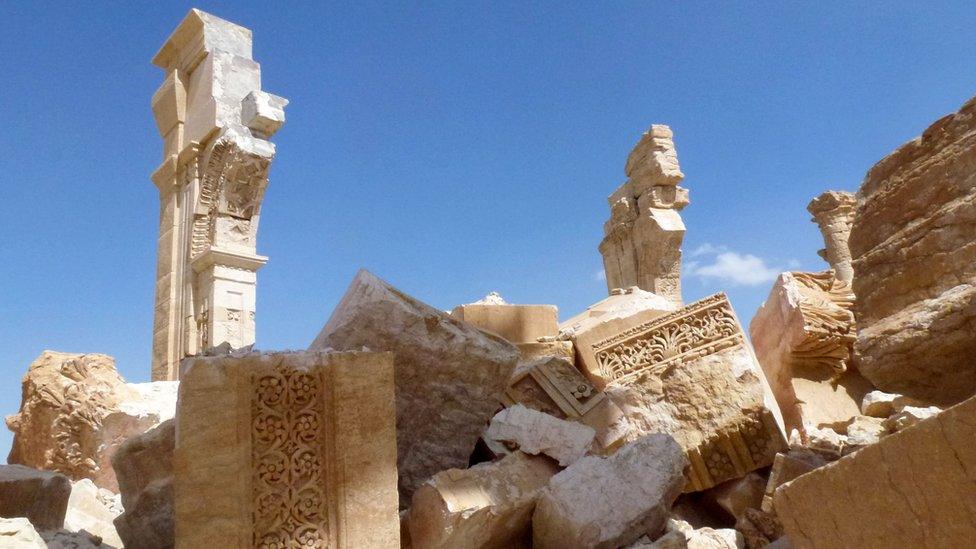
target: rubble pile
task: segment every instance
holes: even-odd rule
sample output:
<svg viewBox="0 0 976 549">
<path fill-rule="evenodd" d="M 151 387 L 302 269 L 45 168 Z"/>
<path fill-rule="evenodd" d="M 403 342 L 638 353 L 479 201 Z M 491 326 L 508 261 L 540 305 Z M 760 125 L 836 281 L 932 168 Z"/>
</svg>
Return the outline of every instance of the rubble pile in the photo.
<svg viewBox="0 0 976 549">
<path fill-rule="evenodd" d="M 827 271 L 781 273 L 746 332 L 724 292 L 685 304 L 681 294 L 682 210 L 689 202 L 670 127 L 652 124 L 625 162 L 626 181 L 609 197 L 610 213 L 601 244 L 609 296 L 562 322 L 553 304 L 509 304 L 496 293 L 446 312 L 416 299 L 366 270 L 360 270 L 307 351 L 261 352 L 253 349 L 256 272 L 267 258 L 255 254 L 256 221 L 286 100 L 260 91 L 260 68 L 252 58 L 250 30 L 193 9 L 153 61 L 167 73 L 152 105 L 165 147 L 165 160 L 153 177 L 162 194 L 158 281 L 150 384 L 126 384 L 107 355 L 45 352 L 27 369 L 20 411 L 6 419 L 15 436 L 8 465 L 0 466 L 0 547 L 165 548 L 262 547 L 480 549 L 966 547 L 976 539 L 976 315 L 972 297 L 976 286 L 976 104 L 973 100 L 873 167 L 857 194 L 827 191 L 807 205 L 824 237 Z"/>
</svg>

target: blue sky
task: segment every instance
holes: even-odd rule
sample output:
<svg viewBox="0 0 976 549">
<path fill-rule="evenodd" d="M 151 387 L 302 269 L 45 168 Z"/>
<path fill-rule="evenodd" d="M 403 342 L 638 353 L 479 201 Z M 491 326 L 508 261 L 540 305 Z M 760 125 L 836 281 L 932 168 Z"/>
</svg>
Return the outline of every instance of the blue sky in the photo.
<svg viewBox="0 0 976 549">
<path fill-rule="evenodd" d="M 111 354 L 129 381 L 148 381 L 158 203 L 149 175 L 161 161 L 161 146 L 148 104 L 164 75 L 148 61 L 193 5 L 253 29 L 255 58 L 262 64 L 264 88 L 290 100 L 263 209 L 257 250 L 271 259 L 258 276 L 258 347 L 265 349 L 304 349 L 317 333 L 358 268 L 367 267 L 407 292 L 445 310 L 497 290 L 512 303 L 557 303 L 564 319 L 606 295 L 597 248 L 608 211 L 605 199 L 624 179 L 623 165 L 632 146 L 651 122 L 671 125 L 692 203 L 685 211 L 686 301 L 726 289 L 744 323 L 749 321 L 780 269 L 820 270 L 821 237 L 804 206 L 824 189 L 856 190 L 868 167 L 976 93 L 975 8 L 965 3 L 774 3 L 608 2 L 585 3 L 439 2 L 407 5 L 361 2 L 275 6 L 265 2 L 21 3 L 6 4 L 0 26 L 3 197 L 0 201 L 0 413 L 15 413 L 20 401 L 19 379 L 42 349 Z M 0 459 L 7 455 L 11 436 L 2 429 Z"/>
</svg>

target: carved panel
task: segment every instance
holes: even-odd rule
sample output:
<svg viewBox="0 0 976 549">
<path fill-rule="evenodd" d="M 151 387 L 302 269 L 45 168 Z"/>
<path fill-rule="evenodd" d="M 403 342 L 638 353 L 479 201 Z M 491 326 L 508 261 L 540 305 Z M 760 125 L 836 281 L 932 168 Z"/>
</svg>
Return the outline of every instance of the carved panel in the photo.
<svg viewBox="0 0 976 549">
<path fill-rule="evenodd" d="M 690 463 L 686 476 L 687 483 L 685 491 L 690 492 L 703 490 L 730 479 L 739 478 L 751 471 L 771 463 L 782 446 L 780 442 L 781 438 L 777 424 L 770 411 L 763 409 L 744 416 L 739 422 L 725 427 L 708 439 L 687 453 Z"/>
<path fill-rule="evenodd" d="M 564 360 L 552 359 L 538 364 L 514 381 L 506 391 L 507 404 L 521 403 L 531 408 L 548 413 L 561 419 L 582 417 L 604 399 L 605 395 L 599 391 L 570 363 Z"/>
<path fill-rule="evenodd" d="M 328 490 L 327 482 L 326 443 L 328 439 L 324 400 L 328 395 L 320 372 L 300 372 L 290 368 L 280 367 L 275 371 L 252 376 L 251 437 L 251 466 L 253 545 L 258 548 L 301 547 L 334 547 L 331 510 L 327 504 Z"/>
<path fill-rule="evenodd" d="M 845 371 L 856 336 L 854 318 L 851 310 L 855 297 L 849 284 L 835 278 L 833 271 L 828 270 L 820 273 L 792 272 L 793 278 L 797 281 L 800 294 L 799 307 L 804 323 L 804 338 L 792 348 L 791 357 L 795 364 L 825 367 L 841 372 Z"/>
<path fill-rule="evenodd" d="M 678 364 L 743 344 L 744 337 L 725 294 L 716 294 L 673 313 L 659 317 L 599 342 L 594 345 L 600 375 L 612 383 L 628 384 L 649 377 L 659 377 L 667 370 Z"/>
</svg>

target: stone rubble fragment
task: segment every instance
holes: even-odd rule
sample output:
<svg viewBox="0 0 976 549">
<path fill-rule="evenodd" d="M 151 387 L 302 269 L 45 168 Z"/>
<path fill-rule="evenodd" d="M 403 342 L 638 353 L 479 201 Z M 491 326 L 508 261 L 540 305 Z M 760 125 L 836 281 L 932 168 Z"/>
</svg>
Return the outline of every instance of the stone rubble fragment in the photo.
<svg viewBox="0 0 976 549">
<path fill-rule="evenodd" d="M 503 338 L 477 329 L 404 294 L 365 270 L 360 270 L 327 323 L 310 347 L 314 349 L 359 350 L 365 347 L 375 351 L 390 351 L 395 354 L 397 443 L 401 506 L 406 506 L 414 489 L 435 473 L 446 469 L 467 467 L 469 457 L 490 418 L 494 415 L 518 358 L 518 350 Z"/>
<path fill-rule="evenodd" d="M 123 511 L 119 495 L 97 487 L 90 479 L 83 479 L 73 483 L 64 521 L 64 529 L 71 532 L 86 531 L 102 539 L 105 544 L 115 547 L 122 547 L 123 543 L 113 522 Z"/>
<path fill-rule="evenodd" d="M 106 544 L 102 538 L 86 531 L 73 532 L 65 529 L 50 531 L 41 531 L 40 535 L 44 541 L 48 549 L 117 549 L 117 546 Z"/>
<path fill-rule="evenodd" d="M 800 449 L 778 454 L 773 462 L 765 489 L 760 510 L 769 513 L 773 513 L 773 499 L 776 488 L 798 477 L 826 464 L 827 460 L 811 450 Z"/>
<path fill-rule="evenodd" d="M 152 99 L 152 109 L 163 144 L 163 161 L 151 176 L 159 192 L 160 207 L 152 352 L 152 380 L 177 380 L 181 360 L 227 341 L 234 348 L 243 348 L 255 342 L 256 273 L 269 259 L 256 253 L 256 239 L 262 202 L 276 148 L 269 140 L 284 121 L 285 99 L 261 91 L 261 66 L 253 60 L 251 30 L 193 8 L 151 61 L 167 74 Z"/>
<path fill-rule="evenodd" d="M 127 384 L 117 372 L 113 358 L 99 354 L 76 354 L 44 351 L 30 366 L 23 380 L 21 408 L 18 413 L 7 417 L 7 425 L 15 434 L 8 461 L 41 469 L 61 472 L 73 480 L 90 479 L 98 486 L 113 491 L 119 490 L 110 459 L 118 447 L 129 437 L 145 431 L 174 415 L 176 383 Z"/>
<path fill-rule="evenodd" d="M 762 549 L 774 541 L 783 537 L 785 532 L 782 525 L 775 515 L 756 509 L 747 509 L 735 524 L 735 528 L 741 535 L 746 549 Z"/>
<path fill-rule="evenodd" d="M 12 518 L 25 517 L 39 530 L 60 529 L 63 525 L 71 490 L 70 480 L 63 474 L 33 469 L 19 465 L 0 465 L 0 517 Z"/>
<path fill-rule="evenodd" d="M 633 544 L 629 545 L 626 549 L 742 549 L 744 542 L 741 535 L 735 529 L 716 529 L 705 527 L 696 529 L 686 522 L 674 519 L 668 519 L 664 535 L 652 542 L 648 536 L 643 536 Z"/>
<path fill-rule="evenodd" d="M 819 273 L 785 272 L 779 276 L 766 300 L 751 321 L 749 332 L 755 352 L 782 412 L 787 432 L 796 429 L 805 437 L 807 427 L 834 427 L 844 424 L 857 414 L 864 394 L 872 389 L 872 385 L 851 367 L 851 350 L 855 339 L 854 318 L 850 309 L 854 300 L 849 284 L 835 278 L 832 270 Z"/>
<path fill-rule="evenodd" d="M 863 399 L 861 405 L 861 414 L 883 419 L 887 418 L 900 411 L 906 406 L 924 407 L 924 403 L 917 399 L 897 394 L 875 390 L 866 394 Z"/>
<path fill-rule="evenodd" d="M 750 472 L 742 478 L 731 480 L 714 487 L 703 493 L 707 501 L 712 502 L 723 510 L 734 519 L 738 519 L 747 508 L 760 508 L 767 484 L 766 477 L 755 472 Z"/>
<path fill-rule="evenodd" d="M 339 547 L 385 548 L 399 545 L 394 386 L 394 363 L 392 353 L 311 351 L 295 353 L 255 353 L 189 358 L 183 361 L 173 460 L 173 483 L 176 547 L 191 549 L 221 547 Z"/>
<path fill-rule="evenodd" d="M 924 407 L 904 406 L 902 409 L 883 421 L 884 428 L 891 432 L 898 432 L 919 422 L 940 413 L 941 409 L 937 407 Z"/>
<path fill-rule="evenodd" d="M 590 449 L 596 433 L 594 429 L 581 423 L 567 421 L 531 409 L 519 404 L 503 410 L 493 417 L 485 436 L 488 440 L 506 443 L 530 455 L 544 454 L 554 459 L 563 467 L 570 465 L 584 456 Z"/>
<path fill-rule="evenodd" d="M 13 518 L 0 518 L 0 548 L 9 549 L 48 549 L 47 545 L 43 539 L 28 519 L 21 517 Z"/>
<path fill-rule="evenodd" d="M 688 462 L 681 447 L 668 435 L 656 433 L 641 438 L 625 446 L 609 457 L 587 456 L 556 475 L 539 498 L 532 521 L 533 545 L 536 549 L 613 548 L 632 543 L 645 533 L 658 534 L 665 525 L 670 507 L 684 486 L 683 471 Z"/>
<path fill-rule="evenodd" d="M 813 221 L 820 227 L 826 247 L 818 252 L 821 257 L 829 263 L 838 280 L 848 284 L 852 282 L 854 273 L 851 263 L 851 254 L 848 243 L 856 207 L 856 198 L 853 193 L 834 191 L 827 191 L 813 199 L 806 208 L 813 216 Z"/>
<path fill-rule="evenodd" d="M 116 531 L 127 548 L 142 545 L 159 549 L 173 548 L 175 544 L 173 481 L 173 456 L 175 445 L 175 421 L 171 419 L 144 433 L 130 438 L 119 449 L 113 457 L 112 463 L 118 477 L 121 500 L 124 512 L 114 520 Z"/>
<path fill-rule="evenodd" d="M 879 389 L 925 400 L 936 405 L 951 405 L 976 393 L 976 316 L 976 186 L 972 183 L 973 165 L 976 160 L 976 99 L 970 99 L 955 113 L 946 116 L 870 168 L 857 194 L 858 202 L 849 241 L 855 275 L 852 288 L 858 297 L 854 310 L 858 326 L 856 349 L 859 370 Z"/>
<path fill-rule="evenodd" d="M 671 129 L 664 125 L 653 125 L 643 135 L 627 159 L 625 170 L 628 179 L 608 198 L 611 214 L 604 226 L 604 238 L 599 247 L 603 257 L 608 290 L 636 286 L 661 296 L 678 306 L 682 304 L 680 275 L 681 245 L 686 229 L 678 212 L 689 204 L 688 191 L 678 185 L 684 176 L 679 166 Z"/>
<path fill-rule="evenodd" d="M 953 547 L 970 547 L 976 537 L 976 475 L 976 396 L 843 458 L 799 477 L 776 489 L 773 505 L 792 543 L 799 549 L 814 548 L 853 547 L 876 548 L 897 546 L 918 548 Z"/>
<path fill-rule="evenodd" d="M 858 449 L 868 445 L 877 443 L 882 437 L 888 433 L 888 429 L 885 425 L 882 419 L 867 416 L 859 415 L 853 418 L 851 424 L 847 426 L 846 435 L 846 443 L 845 454 L 849 453 L 850 449 Z"/>
<path fill-rule="evenodd" d="M 530 525 L 537 496 L 559 470 L 555 462 L 543 456 L 532 456 L 516 451 L 498 461 L 480 464 L 468 469 L 453 469 L 437 473 L 415 491 L 407 520 L 412 546 L 418 549 L 462 549 L 466 548 L 503 549 L 526 545 L 530 536 Z"/>
<path fill-rule="evenodd" d="M 516 344 L 520 354 L 520 364 L 526 363 L 540 358 L 551 357 L 560 358 L 572 362 L 575 360 L 575 349 L 573 343 L 567 340 L 561 340 L 557 341 L 540 341 Z"/>
</svg>

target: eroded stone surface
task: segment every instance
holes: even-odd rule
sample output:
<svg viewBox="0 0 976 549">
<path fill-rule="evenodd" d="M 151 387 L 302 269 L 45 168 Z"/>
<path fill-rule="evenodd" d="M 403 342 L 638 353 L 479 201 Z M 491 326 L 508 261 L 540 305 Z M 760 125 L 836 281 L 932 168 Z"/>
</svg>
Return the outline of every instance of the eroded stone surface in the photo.
<svg viewBox="0 0 976 549">
<path fill-rule="evenodd" d="M 767 513 L 773 513 L 773 498 L 776 488 L 800 476 L 826 464 L 826 460 L 818 454 L 810 450 L 800 449 L 778 454 L 773 462 L 765 489 L 760 509 Z"/>
<path fill-rule="evenodd" d="M 532 457 L 517 451 L 495 462 L 480 464 L 468 469 L 453 469 L 436 474 L 415 491 L 408 517 L 411 545 L 418 549 L 492 548 L 503 549 L 527 545 L 530 524 L 537 496 L 559 470 L 555 462 L 543 456 Z"/>
<path fill-rule="evenodd" d="M 18 465 L 0 465 L 0 517 L 25 517 L 37 528 L 41 530 L 60 529 L 63 525 L 71 489 L 70 480 L 64 475 L 48 471 L 42 471 Z"/>
<path fill-rule="evenodd" d="M 113 547 L 122 547 L 123 543 L 113 523 L 114 519 L 122 513 L 123 509 L 119 495 L 97 487 L 90 479 L 83 479 L 73 483 L 64 520 L 64 529 L 71 532 L 86 531 L 102 539 L 104 543 Z"/>
<path fill-rule="evenodd" d="M 835 462 L 804 475 L 777 489 L 774 498 L 774 509 L 796 549 L 846 547 L 967 547 L 976 539 L 976 434 L 976 397 L 971 399 Z"/>
<path fill-rule="evenodd" d="M 823 235 L 826 247 L 818 252 L 824 260 L 828 262 L 839 280 L 848 284 L 852 282 L 854 273 L 851 263 L 851 254 L 848 244 L 849 237 L 856 207 L 856 197 L 853 193 L 834 191 L 827 191 L 812 200 L 807 207 L 808 211 L 813 215 L 813 221 L 817 223 Z"/>
<path fill-rule="evenodd" d="M 731 480 L 714 487 L 702 494 L 706 500 L 712 502 L 726 512 L 730 517 L 737 519 L 749 508 L 760 508 L 768 480 L 764 476 L 752 471 L 741 478 Z"/>
<path fill-rule="evenodd" d="M 0 518 L 0 547 L 7 549 L 47 549 L 48 547 L 44 540 L 38 533 L 28 519 L 21 517 L 14 518 Z"/>
<path fill-rule="evenodd" d="M 581 423 L 566 421 L 547 414 L 530 409 L 522 405 L 516 405 L 504 409 L 493 417 L 485 435 L 486 439 L 512 445 L 525 453 L 533 455 L 544 454 L 556 460 L 560 466 L 566 467 L 581 458 L 590 450 L 596 433 L 594 429 Z"/>
<path fill-rule="evenodd" d="M 173 500 L 173 456 L 175 445 L 175 421 L 171 419 L 141 435 L 130 438 L 122 445 L 113 457 L 113 466 L 117 474 L 124 512 L 113 521 L 119 536 L 127 547 L 143 546 L 164 549 L 174 547 L 175 539 Z"/>
<path fill-rule="evenodd" d="M 533 546 L 539 549 L 551 549 L 572 547 L 613 548 L 632 543 L 645 533 L 661 531 L 668 517 L 668 511 L 684 486 L 683 470 L 688 462 L 680 446 L 668 435 L 658 433 L 643 437 L 625 446 L 610 457 L 587 456 L 556 475 L 539 498 L 533 518 Z"/>
<path fill-rule="evenodd" d="M 405 506 L 414 489 L 432 475 L 442 470 L 465 467 L 478 439 L 497 408 L 518 358 L 518 349 L 501 337 L 481 331 L 404 294 L 363 269 L 357 275 L 331 317 L 309 349 L 319 349 L 392 351 L 396 356 L 396 425 L 401 504 Z"/>
<path fill-rule="evenodd" d="M 300 353 L 256 353 L 190 358 L 183 362 L 173 463 L 174 479 L 176 546 L 183 548 L 303 546 L 346 547 L 383 548 L 398 546 L 400 525 L 398 517 L 393 357 L 390 353 L 357 352 L 337 353 L 311 351 Z"/>
<path fill-rule="evenodd" d="M 861 372 L 881 390 L 899 393 L 944 405 L 958 402 L 976 393 L 976 337 L 976 244 L 976 180 L 972 176 L 976 153 L 976 101 L 970 100 L 955 113 L 936 121 L 921 136 L 900 147 L 869 170 L 858 192 L 858 206 L 849 240 L 855 274 L 853 289 L 858 298 L 854 308 L 858 326 L 856 348 Z"/>
</svg>

